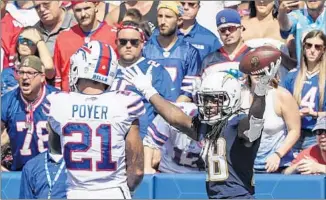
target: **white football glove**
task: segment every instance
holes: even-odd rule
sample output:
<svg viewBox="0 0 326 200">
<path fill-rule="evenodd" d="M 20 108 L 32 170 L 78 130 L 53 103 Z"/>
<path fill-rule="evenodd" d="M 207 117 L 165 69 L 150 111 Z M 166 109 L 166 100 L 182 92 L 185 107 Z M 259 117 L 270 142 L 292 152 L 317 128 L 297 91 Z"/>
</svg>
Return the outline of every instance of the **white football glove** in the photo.
<svg viewBox="0 0 326 200">
<path fill-rule="evenodd" d="M 271 63 L 269 68 L 264 68 L 265 73 L 266 74 L 261 76 L 256 86 L 254 91 L 256 95 L 261 96 L 263 96 L 267 94 L 268 89 L 270 85 L 270 81 L 275 77 L 278 72 L 279 66 L 280 68 L 282 58 L 280 57 L 276 62 L 276 63 L 273 62 Z"/>
<path fill-rule="evenodd" d="M 123 78 L 130 83 L 136 87 L 144 96 L 148 101 L 154 95 L 158 93 L 154 87 L 153 89 L 152 82 L 152 70 L 153 66 L 151 64 L 145 75 L 142 71 L 141 71 L 137 65 L 132 67 L 131 67 L 124 70 L 121 70 L 123 74 Z"/>
</svg>

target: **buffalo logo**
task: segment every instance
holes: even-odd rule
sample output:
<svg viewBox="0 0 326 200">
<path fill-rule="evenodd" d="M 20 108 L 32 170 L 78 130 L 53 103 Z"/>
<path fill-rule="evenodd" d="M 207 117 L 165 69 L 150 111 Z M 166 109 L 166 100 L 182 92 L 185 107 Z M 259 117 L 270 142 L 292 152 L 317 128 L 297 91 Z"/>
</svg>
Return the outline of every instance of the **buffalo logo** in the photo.
<svg viewBox="0 0 326 200">
<path fill-rule="evenodd" d="M 253 58 L 252 56 L 250 63 L 252 68 L 254 68 L 254 69 L 259 67 L 260 62 L 258 57 L 254 56 Z"/>
</svg>

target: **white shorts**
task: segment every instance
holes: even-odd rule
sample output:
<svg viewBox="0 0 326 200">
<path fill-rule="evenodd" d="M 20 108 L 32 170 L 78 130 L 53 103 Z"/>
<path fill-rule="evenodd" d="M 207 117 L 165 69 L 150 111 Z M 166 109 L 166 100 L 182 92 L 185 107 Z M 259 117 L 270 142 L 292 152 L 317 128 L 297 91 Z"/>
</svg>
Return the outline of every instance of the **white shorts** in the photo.
<svg viewBox="0 0 326 200">
<path fill-rule="evenodd" d="M 105 189 L 103 190 L 89 190 L 85 189 L 81 190 L 67 190 L 67 199 L 131 199 L 131 197 L 129 189 L 120 186 L 118 187 Z"/>
</svg>

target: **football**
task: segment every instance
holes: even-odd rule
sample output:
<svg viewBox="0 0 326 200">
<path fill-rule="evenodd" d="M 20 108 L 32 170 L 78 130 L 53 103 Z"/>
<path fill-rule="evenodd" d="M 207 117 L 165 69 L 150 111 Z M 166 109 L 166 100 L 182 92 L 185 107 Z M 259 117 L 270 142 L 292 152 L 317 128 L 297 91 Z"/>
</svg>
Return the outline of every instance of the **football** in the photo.
<svg viewBox="0 0 326 200">
<path fill-rule="evenodd" d="M 240 62 L 239 66 L 239 70 L 244 73 L 246 74 L 253 75 L 260 75 L 264 74 L 264 68 L 269 68 L 272 62 L 276 63 L 278 59 L 282 58 L 281 57 L 281 53 L 278 49 L 271 46 L 261 46 L 250 51 L 246 54 Z"/>
</svg>

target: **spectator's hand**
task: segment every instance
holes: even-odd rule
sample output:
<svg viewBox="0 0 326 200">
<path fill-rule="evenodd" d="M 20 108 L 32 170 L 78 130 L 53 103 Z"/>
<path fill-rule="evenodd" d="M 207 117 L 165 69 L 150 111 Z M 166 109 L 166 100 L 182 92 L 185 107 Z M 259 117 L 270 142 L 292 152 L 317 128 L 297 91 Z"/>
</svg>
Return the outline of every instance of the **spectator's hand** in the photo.
<svg viewBox="0 0 326 200">
<path fill-rule="evenodd" d="M 29 30 L 25 30 L 21 35 L 22 37 L 30 40 L 35 44 L 43 39 L 42 38 L 42 37 L 39 32 L 35 29 L 27 29 Z"/>
<path fill-rule="evenodd" d="M 314 116 L 315 115 L 315 111 L 311 108 L 307 107 L 305 107 L 299 110 L 300 114 L 301 117 L 308 116 Z"/>
<path fill-rule="evenodd" d="M 279 167 L 281 159 L 280 158 L 277 154 L 274 153 L 267 158 L 265 168 L 267 173 L 275 172 Z"/>
<path fill-rule="evenodd" d="M 9 172 L 9 170 L 3 166 L 1 164 L 1 172 Z"/>
<path fill-rule="evenodd" d="M 124 79 L 136 87 L 144 96 L 148 101 L 154 95 L 158 93 L 152 85 L 152 70 L 153 66 L 151 65 L 146 74 L 143 74 L 143 73 L 139 68 L 138 66 L 128 68 L 128 69 L 123 68 L 121 71 L 122 71 Z"/>
<path fill-rule="evenodd" d="M 294 1 L 282 0 L 281 2 L 280 0 L 279 11 L 281 13 L 288 13 L 292 11 L 293 10 L 299 9 L 300 3 L 300 1 Z"/>
<path fill-rule="evenodd" d="M 310 158 L 306 156 L 305 157 L 305 158 L 300 161 L 297 167 L 297 171 L 298 171 L 302 174 L 315 174 L 319 173 L 321 165 L 321 164 L 318 163 Z"/>
<path fill-rule="evenodd" d="M 152 168 L 144 168 L 144 174 L 155 174 L 156 172 L 156 170 Z"/>
</svg>

